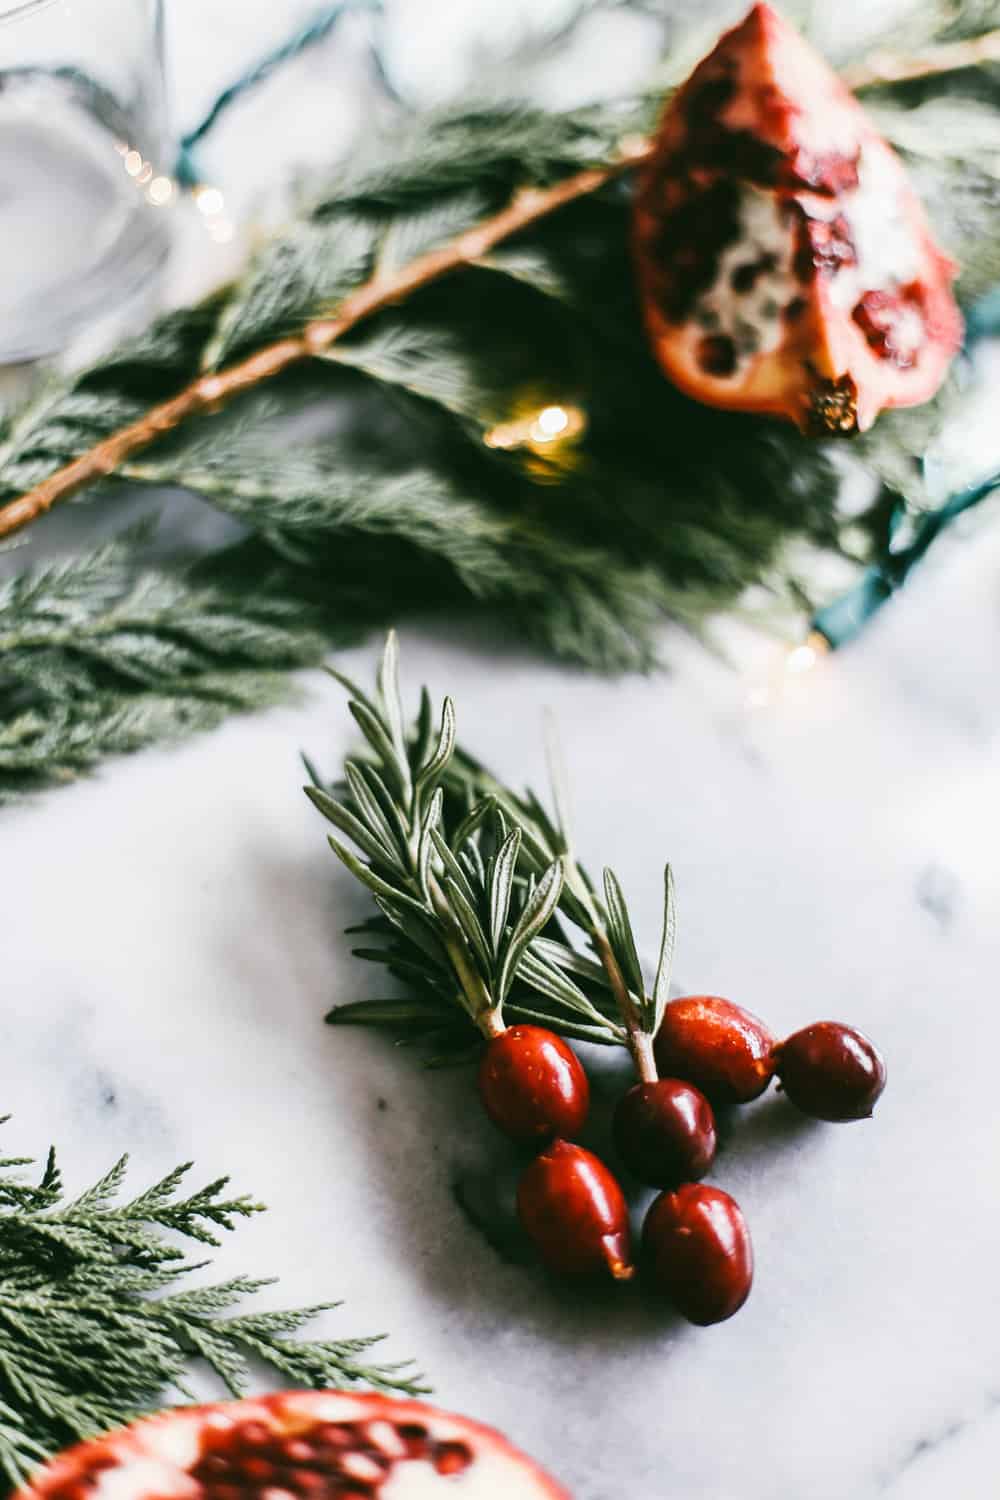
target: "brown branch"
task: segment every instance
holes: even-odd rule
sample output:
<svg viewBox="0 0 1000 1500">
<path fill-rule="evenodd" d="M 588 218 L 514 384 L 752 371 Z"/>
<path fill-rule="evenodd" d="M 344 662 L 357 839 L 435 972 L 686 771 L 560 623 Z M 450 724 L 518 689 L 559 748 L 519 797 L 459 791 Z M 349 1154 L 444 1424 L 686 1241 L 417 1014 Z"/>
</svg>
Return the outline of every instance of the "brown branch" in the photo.
<svg viewBox="0 0 1000 1500">
<path fill-rule="evenodd" d="M 236 395 L 275 376 L 293 364 L 321 354 L 363 320 L 455 270 L 475 263 L 501 242 L 567 204 L 596 191 L 615 176 L 650 155 L 651 145 L 644 137 L 623 139 L 614 162 L 575 174 L 548 188 L 522 188 L 506 207 L 441 248 L 417 257 L 391 276 L 377 273 L 343 300 L 334 316 L 313 319 L 300 334 L 268 345 L 243 360 L 217 372 L 204 374 L 170 399 L 152 408 L 134 422 L 110 435 L 15 500 L 0 508 L 0 538 L 13 534 L 83 487 L 115 472 L 125 461 L 191 416 L 215 410 Z"/>
<path fill-rule="evenodd" d="M 497 244 L 563 206 L 595 191 L 625 170 L 649 158 L 653 148 L 650 141 L 637 136 L 620 141 L 617 157 L 606 165 L 584 170 L 548 188 L 523 188 L 505 208 L 441 248 L 416 258 L 391 276 L 377 274 L 344 299 L 335 315 L 310 321 L 300 334 L 273 343 L 228 368 L 201 376 L 176 395 L 151 409 L 135 422 L 110 435 L 21 496 L 0 508 L 0 538 L 16 533 L 57 504 L 89 484 L 115 473 L 127 459 L 192 416 L 214 410 L 236 395 L 325 350 L 363 320 L 455 270 L 476 262 Z M 877 55 L 841 74 L 853 90 L 959 70 L 1000 59 L 999 29 L 971 39 L 935 46 L 909 56 Z"/>
<path fill-rule="evenodd" d="M 973 38 L 936 45 L 911 55 L 874 54 L 863 62 L 843 70 L 841 76 L 848 87 L 855 91 L 874 86 L 908 81 L 962 70 L 990 62 L 1000 61 L 1000 28 Z"/>
</svg>

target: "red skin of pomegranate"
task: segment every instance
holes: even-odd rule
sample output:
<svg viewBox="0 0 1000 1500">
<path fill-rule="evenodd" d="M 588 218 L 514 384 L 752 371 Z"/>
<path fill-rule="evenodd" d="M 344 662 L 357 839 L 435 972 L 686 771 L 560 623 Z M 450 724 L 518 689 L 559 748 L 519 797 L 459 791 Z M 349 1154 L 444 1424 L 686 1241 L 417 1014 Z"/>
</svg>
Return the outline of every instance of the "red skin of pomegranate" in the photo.
<svg viewBox="0 0 1000 1500">
<path fill-rule="evenodd" d="M 826 1121 L 843 1122 L 869 1118 L 885 1086 L 886 1072 L 884 1061 L 874 1045 L 863 1033 L 839 1023 L 826 1021 L 812 1024 L 793 1035 L 775 1049 L 777 1074 L 788 1097 L 804 1113 Z"/>
<path fill-rule="evenodd" d="M 484 1107 L 492 1122 L 510 1138 L 522 1144 L 539 1145 L 555 1137 L 572 1138 L 585 1123 L 589 1107 L 590 1091 L 586 1073 L 571 1047 L 553 1032 L 535 1025 L 514 1025 L 489 1040 L 479 1068 L 478 1085 Z"/>
<path fill-rule="evenodd" d="M 379 1500 L 411 1471 L 422 1480 L 419 1495 L 461 1496 L 474 1500 L 570 1500 L 569 1493 L 491 1428 L 420 1403 L 377 1395 L 325 1392 L 291 1392 L 221 1404 L 181 1408 L 137 1422 L 128 1428 L 70 1449 L 37 1472 L 15 1500 L 104 1500 L 104 1488 L 118 1500 L 259 1500 L 280 1495 L 298 1500 Z"/>
<path fill-rule="evenodd" d="M 655 1199 L 647 1214 L 643 1230 L 643 1258 L 654 1285 L 669 1296 L 679 1312 L 692 1323 L 703 1326 L 725 1321 L 739 1310 L 749 1295 L 753 1277 L 753 1256 L 749 1230 L 736 1200 L 722 1190 L 703 1184 L 686 1184 Z"/>
<path fill-rule="evenodd" d="M 627 1205 L 619 1183 L 595 1154 L 562 1140 L 556 1140 L 528 1166 L 521 1178 L 517 1194 L 518 1216 L 548 1268 L 560 1274 L 578 1276 L 608 1272 L 616 1279 L 628 1279 L 635 1273 L 631 1260 L 631 1235 Z"/>
<path fill-rule="evenodd" d="M 693 996 L 668 1002 L 653 1048 L 660 1076 L 674 1076 L 692 1082 L 713 1101 L 720 1104 L 747 1103 L 765 1091 L 773 1075 L 775 1038 L 759 1018 L 721 997 Z"/>
<path fill-rule="evenodd" d="M 664 1078 L 657 1081 L 637 1083 L 622 1096 L 615 1110 L 613 1128 L 616 1149 L 631 1173 L 640 1181 L 651 1186 L 665 1188 L 700 1179 L 709 1169 L 715 1157 L 716 1135 L 714 1114 L 706 1096 L 693 1085 L 675 1078 Z"/>
<path fill-rule="evenodd" d="M 869 428 L 882 408 L 916 405 L 935 394 L 962 339 L 962 322 L 950 288 L 957 268 L 937 247 L 902 163 L 831 68 L 775 9 L 756 3 L 739 25 L 724 34 L 666 106 L 651 159 L 640 172 L 634 214 L 634 247 L 647 330 L 655 356 L 672 382 L 698 401 L 728 409 L 772 413 L 815 435 L 849 434 Z"/>
</svg>

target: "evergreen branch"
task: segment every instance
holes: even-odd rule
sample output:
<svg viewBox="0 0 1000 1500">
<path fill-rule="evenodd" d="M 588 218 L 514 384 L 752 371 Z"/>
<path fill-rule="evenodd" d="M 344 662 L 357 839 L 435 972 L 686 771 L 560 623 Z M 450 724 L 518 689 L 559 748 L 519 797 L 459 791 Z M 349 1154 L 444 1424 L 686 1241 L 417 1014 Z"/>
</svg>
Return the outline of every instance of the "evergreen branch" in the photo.
<svg viewBox="0 0 1000 1500">
<path fill-rule="evenodd" d="M 121 1201 L 125 1160 L 72 1202 L 64 1203 L 54 1158 L 51 1154 L 40 1182 L 32 1187 L 13 1174 L 14 1162 L 0 1163 L 0 1469 L 13 1486 L 41 1461 L 71 1442 L 124 1423 L 162 1404 L 173 1393 L 183 1395 L 192 1360 L 204 1359 L 233 1396 L 246 1391 L 252 1359 L 262 1361 L 289 1382 L 303 1386 L 368 1387 L 413 1395 L 424 1389 L 407 1366 L 377 1363 L 364 1358 L 375 1338 L 299 1342 L 294 1336 L 307 1321 L 333 1304 L 280 1312 L 225 1314 L 269 1282 L 241 1276 L 213 1285 L 176 1290 L 179 1279 L 200 1267 L 164 1234 L 216 1245 L 215 1229 L 232 1229 L 237 1221 L 262 1210 L 247 1196 L 226 1197 L 224 1178 L 184 1197 L 180 1189 L 187 1167 L 180 1167 L 130 1201 Z"/>
<path fill-rule="evenodd" d="M 326 207 L 322 202 L 297 237 L 269 247 L 241 286 L 223 302 L 201 352 L 199 372 L 183 389 L 137 414 L 134 403 L 101 412 L 102 435 L 53 472 L 13 471 L 28 487 L 0 508 L 0 538 L 15 534 L 62 500 L 124 468 L 126 462 L 166 434 L 297 365 L 325 354 L 357 325 L 455 271 L 480 262 L 489 265 L 490 251 L 571 203 L 596 192 L 617 175 L 649 158 L 652 143 L 638 135 L 620 134 L 613 156 L 550 182 L 545 181 L 568 161 L 607 146 L 596 115 L 563 116 L 559 138 L 560 117 L 513 108 L 505 118 L 509 136 L 485 146 L 475 110 L 420 123 L 411 160 L 403 148 L 392 158 L 356 163 Z M 911 56 L 883 55 L 847 70 L 846 79 L 855 90 L 937 76 L 991 62 L 1000 56 L 1000 33 L 994 31 L 934 46 Z M 466 194 L 458 206 L 446 197 L 444 223 L 461 226 L 442 245 L 398 258 L 426 239 L 426 228 L 400 237 L 401 221 L 384 241 L 379 255 L 372 223 L 344 217 L 353 210 L 395 207 L 448 189 Z M 500 209 L 470 224 L 469 173 L 496 173 L 514 160 L 536 186 L 520 187 Z M 236 363 L 216 368 L 221 358 L 253 343 L 261 346 Z M 502 135 L 504 119 L 495 111 L 489 115 L 490 128 Z M 276 330 L 300 323 L 302 328 L 275 338 Z M 432 224 L 441 222 L 442 205 L 430 210 Z M 8 454 L 16 450 L 17 432 L 7 439 Z M 428 157 L 432 126 L 440 138 Z"/>
<path fill-rule="evenodd" d="M 144 533 L 130 533 L 84 556 L 31 570 L 0 585 L 0 804 L 48 782 L 72 779 L 102 758 L 215 725 L 234 710 L 265 706 L 289 695 L 288 669 L 320 660 L 329 640 L 329 625 L 320 633 L 321 616 L 293 597 L 265 588 L 249 592 L 232 581 L 203 582 L 191 569 L 168 572 L 140 565 Z"/>
<path fill-rule="evenodd" d="M 594 192 L 649 151 L 648 142 L 634 143 L 622 141 L 620 156 L 605 166 L 585 169 L 546 188 L 519 189 L 505 207 L 444 247 L 421 254 L 391 274 L 377 273 L 341 301 L 334 314 L 311 319 L 300 334 L 280 339 L 221 371 L 201 375 L 177 394 L 147 410 L 141 417 L 108 435 L 15 500 L 0 508 L 0 538 L 17 533 L 56 504 L 92 483 L 116 472 L 129 458 L 191 418 L 207 412 L 297 364 L 325 353 L 331 346 L 363 320 L 459 268 L 488 254 L 495 246 L 572 201 Z M 211 347 L 228 348 L 234 332 L 224 327 Z"/>
</svg>

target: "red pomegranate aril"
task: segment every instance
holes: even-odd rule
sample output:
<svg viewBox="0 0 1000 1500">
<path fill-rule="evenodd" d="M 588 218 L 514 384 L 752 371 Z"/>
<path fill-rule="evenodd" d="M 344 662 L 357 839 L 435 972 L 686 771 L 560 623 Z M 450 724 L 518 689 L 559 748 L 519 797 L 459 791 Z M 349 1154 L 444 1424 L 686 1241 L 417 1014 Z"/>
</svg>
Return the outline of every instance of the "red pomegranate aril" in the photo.
<svg viewBox="0 0 1000 1500">
<path fill-rule="evenodd" d="M 697 1087 L 680 1079 L 664 1078 L 657 1081 L 637 1083 L 624 1094 L 616 1107 L 613 1123 L 614 1142 L 619 1155 L 633 1176 L 647 1185 L 664 1188 L 699 1179 L 709 1170 L 715 1155 L 716 1133 L 714 1114 L 707 1098 Z"/>
<path fill-rule="evenodd" d="M 440 1474 L 457 1474 L 468 1468 L 472 1461 L 473 1456 L 467 1445 L 461 1442 L 451 1442 L 438 1445 L 434 1453 L 434 1466 Z"/>
<path fill-rule="evenodd" d="M 629 1279 L 634 1273 L 631 1257 L 631 1235 L 627 1203 L 616 1179 L 595 1154 L 562 1140 L 556 1140 L 528 1166 L 521 1178 L 517 1194 L 518 1217 L 546 1265 L 555 1272 L 574 1276 L 609 1272 L 616 1279 Z"/>
<path fill-rule="evenodd" d="M 678 1311 L 689 1321 L 703 1327 L 726 1320 L 740 1309 L 749 1295 L 753 1277 L 753 1252 L 749 1233 L 743 1214 L 735 1200 L 722 1190 L 703 1184 L 685 1184 L 674 1191 L 662 1193 L 650 1206 L 643 1228 L 643 1264 L 656 1288 L 667 1294 Z"/>
<path fill-rule="evenodd" d="M 806 1114 L 830 1122 L 847 1122 L 870 1117 L 886 1083 L 885 1064 L 877 1048 L 863 1033 L 845 1025 L 828 1021 L 815 1023 L 797 1032 L 775 1048 L 776 1071 L 783 1089 L 793 1103 Z"/>
<path fill-rule="evenodd" d="M 523 1144 L 540 1145 L 555 1137 L 570 1138 L 580 1131 L 588 1114 L 590 1093 L 587 1075 L 572 1048 L 555 1033 L 535 1025 L 514 1025 L 489 1040 L 479 1068 L 478 1085 L 483 1104 L 492 1122 L 511 1139 Z"/>
<path fill-rule="evenodd" d="M 717 1104 L 747 1103 L 765 1091 L 774 1073 L 773 1052 L 776 1039 L 759 1018 L 722 997 L 692 996 L 668 1002 L 653 1048 L 659 1075 L 676 1077 L 693 1083 Z"/>
</svg>

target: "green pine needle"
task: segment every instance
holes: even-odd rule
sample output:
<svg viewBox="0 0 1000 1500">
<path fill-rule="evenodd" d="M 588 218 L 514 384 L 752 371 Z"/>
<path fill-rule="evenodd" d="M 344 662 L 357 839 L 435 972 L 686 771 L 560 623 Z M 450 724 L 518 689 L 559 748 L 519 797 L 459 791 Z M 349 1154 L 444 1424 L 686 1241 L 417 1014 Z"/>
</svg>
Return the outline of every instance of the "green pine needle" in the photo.
<svg viewBox="0 0 1000 1500">
<path fill-rule="evenodd" d="M 123 1423 L 174 1398 L 189 1396 L 187 1381 L 194 1362 L 203 1361 L 229 1395 L 240 1396 L 248 1387 L 252 1362 L 264 1362 L 286 1383 L 305 1387 L 366 1388 L 414 1395 L 425 1389 L 409 1366 L 375 1362 L 369 1355 L 377 1337 L 305 1342 L 294 1337 L 306 1322 L 335 1303 L 283 1312 L 234 1313 L 244 1300 L 271 1282 L 239 1276 L 212 1286 L 177 1289 L 185 1274 L 200 1268 L 167 1234 L 211 1246 L 239 1220 L 263 1211 L 249 1196 L 227 1197 L 225 1177 L 185 1196 L 181 1185 L 190 1165 L 181 1166 L 133 1199 L 122 1198 L 127 1158 L 122 1158 L 98 1184 L 68 1201 L 53 1152 L 38 1182 L 25 1182 L 16 1170 L 31 1163 L 21 1158 L 0 1162 L 0 1472 L 15 1486 L 41 1460 L 74 1441 Z"/>
</svg>

